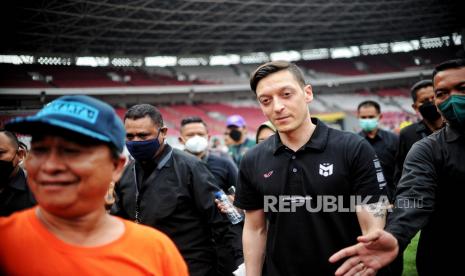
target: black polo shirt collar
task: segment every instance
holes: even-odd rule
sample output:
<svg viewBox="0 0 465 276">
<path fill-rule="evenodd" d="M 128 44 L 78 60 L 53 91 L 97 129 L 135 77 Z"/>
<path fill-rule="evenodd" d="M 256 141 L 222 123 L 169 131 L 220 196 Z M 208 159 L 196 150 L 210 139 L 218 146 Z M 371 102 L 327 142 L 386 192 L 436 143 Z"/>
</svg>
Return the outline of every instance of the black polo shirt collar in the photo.
<svg viewBox="0 0 465 276">
<path fill-rule="evenodd" d="M 372 140 L 374 141 L 379 140 L 383 140 L 384 136 L 382 130 L 378 128 L 374 137 L 375 138 L 370 138 L 366 132 L 362 131 L 359 132 L 360 135 L 368 140 Z"/>
<path fill-rule="evenodd" d="M 205 162 L 203 163 L 208 163 L 209 157 L 210 159 L 210 154 L 208 150 L 207 150 L 205 154 L 201 157 L 201 161 Z"/>
<path fill-rule="evenodd" d="M 329 131 L 328 126 L 318 119 L 311 117 L 312 123 L 316 125 L 315 129 L 312 135 L 307 143 L 298 150 L 303 150 L 312 149 L 318 151 L 323 152 L 327 144 L 328 140 Z M 274 143 L 269 143 L 272 147 L 273 153 L 275 155 L 284 150 L 288 149 L 282 142 L 280 138 L 279 134 L 274 136 Z"/>
<path fill-rule="evenodd" d="M 429 131 L 429 129 L 426 125 L 424 121 L 425 120 L 421 120 L 417 125 L 416 128 L 416 132 L 419 133 L 425 132 Z"/>
</svg>

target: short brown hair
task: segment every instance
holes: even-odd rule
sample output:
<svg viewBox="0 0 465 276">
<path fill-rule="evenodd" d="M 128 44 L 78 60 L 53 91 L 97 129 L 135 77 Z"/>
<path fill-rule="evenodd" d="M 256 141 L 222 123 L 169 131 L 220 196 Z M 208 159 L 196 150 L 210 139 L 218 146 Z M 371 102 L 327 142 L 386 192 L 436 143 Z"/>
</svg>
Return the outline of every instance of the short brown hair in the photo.
<svg viewBox="0 0 465 276">
<path fill-rule="evenodd" d="M 303 74 L 299 67 L 293 63 L 285 61 L 273 61 L 261 65 L 253 72 L 250 78 L 250 86 L 253 92 L 256 93 L 256 89 L 258 84 L 261 80 L 269 75 L 283 70 L 287 70 L 292 74 L 302 87 L 305 86 L 305 82 Z"/>
</svg>

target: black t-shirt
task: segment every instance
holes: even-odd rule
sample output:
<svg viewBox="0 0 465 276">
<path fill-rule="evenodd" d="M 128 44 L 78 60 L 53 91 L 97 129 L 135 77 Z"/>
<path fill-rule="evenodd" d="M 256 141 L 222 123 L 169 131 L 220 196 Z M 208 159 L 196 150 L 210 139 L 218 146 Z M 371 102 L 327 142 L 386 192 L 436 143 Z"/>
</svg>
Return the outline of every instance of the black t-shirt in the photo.
<svg viewBox="0 0 465 276">
<path fill-rule="evenodd" d="M 367 140 L 373 148 L 381 163 L 383 169 L 383 173 L 386 179 L 387 185 L 387 192 L 390 200 L 393 202 L 393 197 L 395 192 L 394 173 L 396 162 L 395 160 L 399 142 L 399 137 L 395 134 L 391 132 L 380 129 L 378 129 L 377 133 L 373 139 L 368 137 L 365 132 L 358 133 Z"/>
<path fill-rule="evenodd" d="M 399 138 L 399 145 L 396 157 L 396 166 L 394 176 L 394 182 L 396 186 L 399 181 L 402 174 L 403 166 L 405 159 L 409 151 L 414 143 L 432 134 L 432 132 L 426 125 L 423 120 L 418 122 L 404 128 L 400 131 Z"/>
<path fill-rule="evenodd" d="M 337 251 L 345 247 L 356 243 L 356 238 L 361 232 L 355 211 L 350 211 L 351 196 L 357 196 L 366 203 L 372 203 L 378 201 L 381 195 L 385 195 L 385 182 L 380 163 L 372 147 L 361 137 L 355 134 L 332 129 L 316 119 L 312 119 L 316 128 L 310 140 L 295 153 L 282 144 L 278 135 L 266 140 L 247 153 L 241 163 L 235 205 L 246 210 L 264 209 L 269 224 L 266 245 L 265 269 L 268 275 L 333 275 L 339 264 L 330 264 L 327 259 Z M 337 210 L 331 209 L 335 205 L 328 203 L 334 200 L 340 205 Z M 298 206 L 304 202 L 304 206 Z"/>
<path fill-rule="evenodd" d="M 219 156 L 209 153 L 206 156 L 203 161 L 206 163 L 208 168 L 215 178 L 217 186 L 227 193 L 229 188 L 232 186 L 236 187 L 238 170 L 236 164 L 231 160 L 224 157 Z"/>
</svg>

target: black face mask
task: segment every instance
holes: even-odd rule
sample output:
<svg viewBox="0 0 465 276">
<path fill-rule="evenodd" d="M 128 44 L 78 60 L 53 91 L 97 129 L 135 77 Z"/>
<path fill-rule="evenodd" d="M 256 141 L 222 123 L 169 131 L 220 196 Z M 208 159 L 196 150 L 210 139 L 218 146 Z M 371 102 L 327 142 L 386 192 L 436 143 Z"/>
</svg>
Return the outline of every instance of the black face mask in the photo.
<svg viewBox="0 0 465 276">
<path fill-rule="evenodd" d="M 236 129 L 231 129 L 229 135 L 233 141 L 234 140 L 236 142 L 240 141 L 240 140 L 242 136 L 242 132 Z"/>
<path fill-rule="evenodd" d="M 4 160 L 0 160 L 0 182 L 7 181 L 12 173 L 16 166 L 13 165 L 13 161 L 15 157 L 13 157 L 13 159 L 9 161 Z"/>
<path fill-rule="evenodd" d="M 434 103 L 429 101 L 423 104 L 419 107 L 419 111 L 422 116 L 425 120 L 429 122 L 433 122 L 440 118 L 441 115 L 440 114 L 437 110 L 436 106 L 433 104 Z"/>
</svg>

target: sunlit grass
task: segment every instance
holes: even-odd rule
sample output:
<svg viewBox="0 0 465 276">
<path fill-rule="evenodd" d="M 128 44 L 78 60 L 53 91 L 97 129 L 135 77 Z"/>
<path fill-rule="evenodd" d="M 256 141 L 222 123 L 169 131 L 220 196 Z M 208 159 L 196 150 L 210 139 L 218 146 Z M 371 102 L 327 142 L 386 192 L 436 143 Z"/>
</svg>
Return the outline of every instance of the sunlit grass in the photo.
<svg viewBox="0 0 465 276">
<path fill-rule="evenodd" d="M 419 236 L 419 232 L 412 240 L 404 252 L 404 263 L 403 276 L 418 276 L 418 274 L 416 270 L 416 263 L 415 263 L 417 247 Z"/>
</svg>

